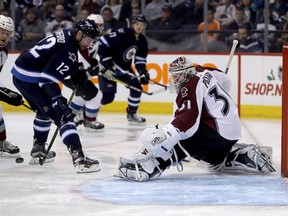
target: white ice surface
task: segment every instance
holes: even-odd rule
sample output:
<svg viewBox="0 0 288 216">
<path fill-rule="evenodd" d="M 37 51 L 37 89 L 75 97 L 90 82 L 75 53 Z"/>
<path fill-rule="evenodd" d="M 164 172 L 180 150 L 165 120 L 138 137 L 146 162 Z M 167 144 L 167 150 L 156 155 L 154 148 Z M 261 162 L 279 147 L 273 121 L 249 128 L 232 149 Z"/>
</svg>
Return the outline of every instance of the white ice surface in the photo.
<svg viewBox="0 0 288 216">
<path fill-rule="evenodd" d="M 175 167 L 170 168 L 158 180 L 141 183 L 129 182 L 113 177 L 116 172 L 119 157 L 131 155 L 140 148 L 139 136 L 143 128 L 132 128 L 126 125 L 126 118 L 124 114 L 101 114 L 99 120 L 106 124 L 106 130 L 102 133 L 89 133 L 80 127 L 79 131 L 85 152 L 90 156 L 100 161 L 102 170 L 98 173 L 82 174 L 77 174 L 73 168 L 71 158 L 66 148 L 57 137 L 52 149 L 58 153 L 55 162 L 50 164 L 38 165 L 28 165 L 29 155 L 32 144 L 32 133 L 33 114 L 26 114 L 4 113 L 5 122 L 7 127 L 8 140 L 20 147 L 22 155 L 25 161 L 21 164 L 16 164 L 14 159 L 0 159 L 0 216 L 7 216 L 62 215 L 76 216 L 97 215 L 105 216 L 115 215 L 119 216 L 136 215 L 146 216 L 151 215 L 164 216 L 168 215 L 203 216 L 209 215 L 226 216 L 272 216 L 288 216 L 288 180 L 280 177 L 280 155 L 281 125 L 279 120 L 242 120 L 242 126 L 243 142 L 256 143 L 261 146 L 268 145 L 274 147 L 273 160 L 277 173 L 270 175 L 235 175 L 210 173 L 195 161 L 184 165 L 183 173 L 178 173 Z M 169 116 L 144 115 L 147 119 L 149 126 L 159 123 L 165 123 L 169 120 Z M 54 132 L 54 126 L 50 132 Z"/>
</svg>

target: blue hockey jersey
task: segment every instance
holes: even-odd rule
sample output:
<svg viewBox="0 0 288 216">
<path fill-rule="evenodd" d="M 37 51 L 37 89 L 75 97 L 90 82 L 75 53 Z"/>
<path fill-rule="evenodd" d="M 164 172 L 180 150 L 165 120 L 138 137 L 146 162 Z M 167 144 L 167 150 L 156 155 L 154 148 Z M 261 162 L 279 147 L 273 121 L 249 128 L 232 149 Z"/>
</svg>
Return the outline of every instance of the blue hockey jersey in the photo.
<svg viewBox="0 0 288 216">
<path fill-rule="evenodd" d="M 78 42 L 75 39 L 74 30 L 61 30 L 56 32 L 40 41 L 35 46 L 28 50 L 23 52 L 16 60 L 15 65 L 12 69 L 12 74 L 20 80 L 31 83 L 39 83 L 41 87 L 41 85 L 52 83 L 60 83 L 65 77 L 73 75 L 78 69 L 78 61 L 77 52 L 79 48 Z"/>
<path fill-rule="evenodd" d="M 132 70 L 131 66 L 133 62 L 135 67 L 138 72 L 146 71 L 146 58 L 148 54 L 148 44 L 146 38 L 141 33 L 137 39 L 132 29 L 128 28 L 120 28 L 115 32 L 111 32 L 110 34 L 102 36 L 100 39 L 99 46 L 98 54 L 100 58 L 100 62 L 112 60 L 117 70 L 125 73 Z M 134 62 L 132 61 L 134 57 Z"/>
</svg>

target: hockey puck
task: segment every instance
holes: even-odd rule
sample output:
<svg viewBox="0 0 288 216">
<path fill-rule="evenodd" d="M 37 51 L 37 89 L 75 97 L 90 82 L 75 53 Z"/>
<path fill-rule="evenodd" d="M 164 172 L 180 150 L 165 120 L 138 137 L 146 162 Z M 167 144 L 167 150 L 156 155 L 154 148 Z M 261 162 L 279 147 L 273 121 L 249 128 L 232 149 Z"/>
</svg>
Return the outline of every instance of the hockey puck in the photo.
<svg viewBox="0 0 288 216">
<path fill-rule="evenodd" d="M 16 163 L 23 163 L 24 161 L 25 160 L 21 157 L 17 157 L 19 158 L 16 158 L 15 162 L 16 160 Z"/>
</svg>

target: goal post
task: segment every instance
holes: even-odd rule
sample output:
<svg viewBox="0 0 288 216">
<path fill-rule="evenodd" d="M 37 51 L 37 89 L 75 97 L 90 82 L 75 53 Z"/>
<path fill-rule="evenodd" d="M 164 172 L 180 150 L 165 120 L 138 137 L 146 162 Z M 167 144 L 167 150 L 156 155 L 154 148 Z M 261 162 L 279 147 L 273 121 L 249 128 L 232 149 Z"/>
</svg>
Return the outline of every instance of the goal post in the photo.
<svg viewBox="0 0 288 216">
<path fill-rule="evenodd" d="M 288 177 L 288 43 L 284 45 L 282 51 L 282 102 L 282 126 L 281 145 L 281 176 L 284 177 Z"/>
</svg>

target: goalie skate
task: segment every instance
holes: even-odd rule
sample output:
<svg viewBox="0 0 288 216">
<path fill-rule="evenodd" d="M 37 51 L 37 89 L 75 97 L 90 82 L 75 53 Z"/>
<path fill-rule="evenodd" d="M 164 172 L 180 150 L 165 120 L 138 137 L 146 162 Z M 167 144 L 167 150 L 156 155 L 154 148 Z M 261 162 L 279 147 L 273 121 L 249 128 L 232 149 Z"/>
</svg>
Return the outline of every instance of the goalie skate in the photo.
<svg viewBox="0 0 288 216">
<path fill-rule="evenodd" d="M 148 159 L 136 160 L 131 160 L 121 157 L 120 158 L 120 163 L 118 169 L 117 174 L 113 176 L 129 180 L 138 181 L 140 182 L 149 180 L 150 179 L 159 177 L 162 173 L 161 171 L 156 168 L 154 170 L 151 174 L 144 170 L 140 163 L 141 162 L 146 162 L 144 161 Z"/>
<path fill-rule="evenodd" d="M 86 156 L 84 154 L 82 150 L 74 150 L 71 154 L 74 167 L 75 167 L 77 173 L 86 173 L 97 172 L 101 170 L 98 160 L 96 160 L 89 158 Z"/>
<path fill-rule="evenodd" d="M 13 145 L 9 142 L 5 140 L 6 141 L 0 141 L 0 156 L 7 157 L 19 157 L 20 155 L 20 150 L 17 146 Z"/>
</svg>

